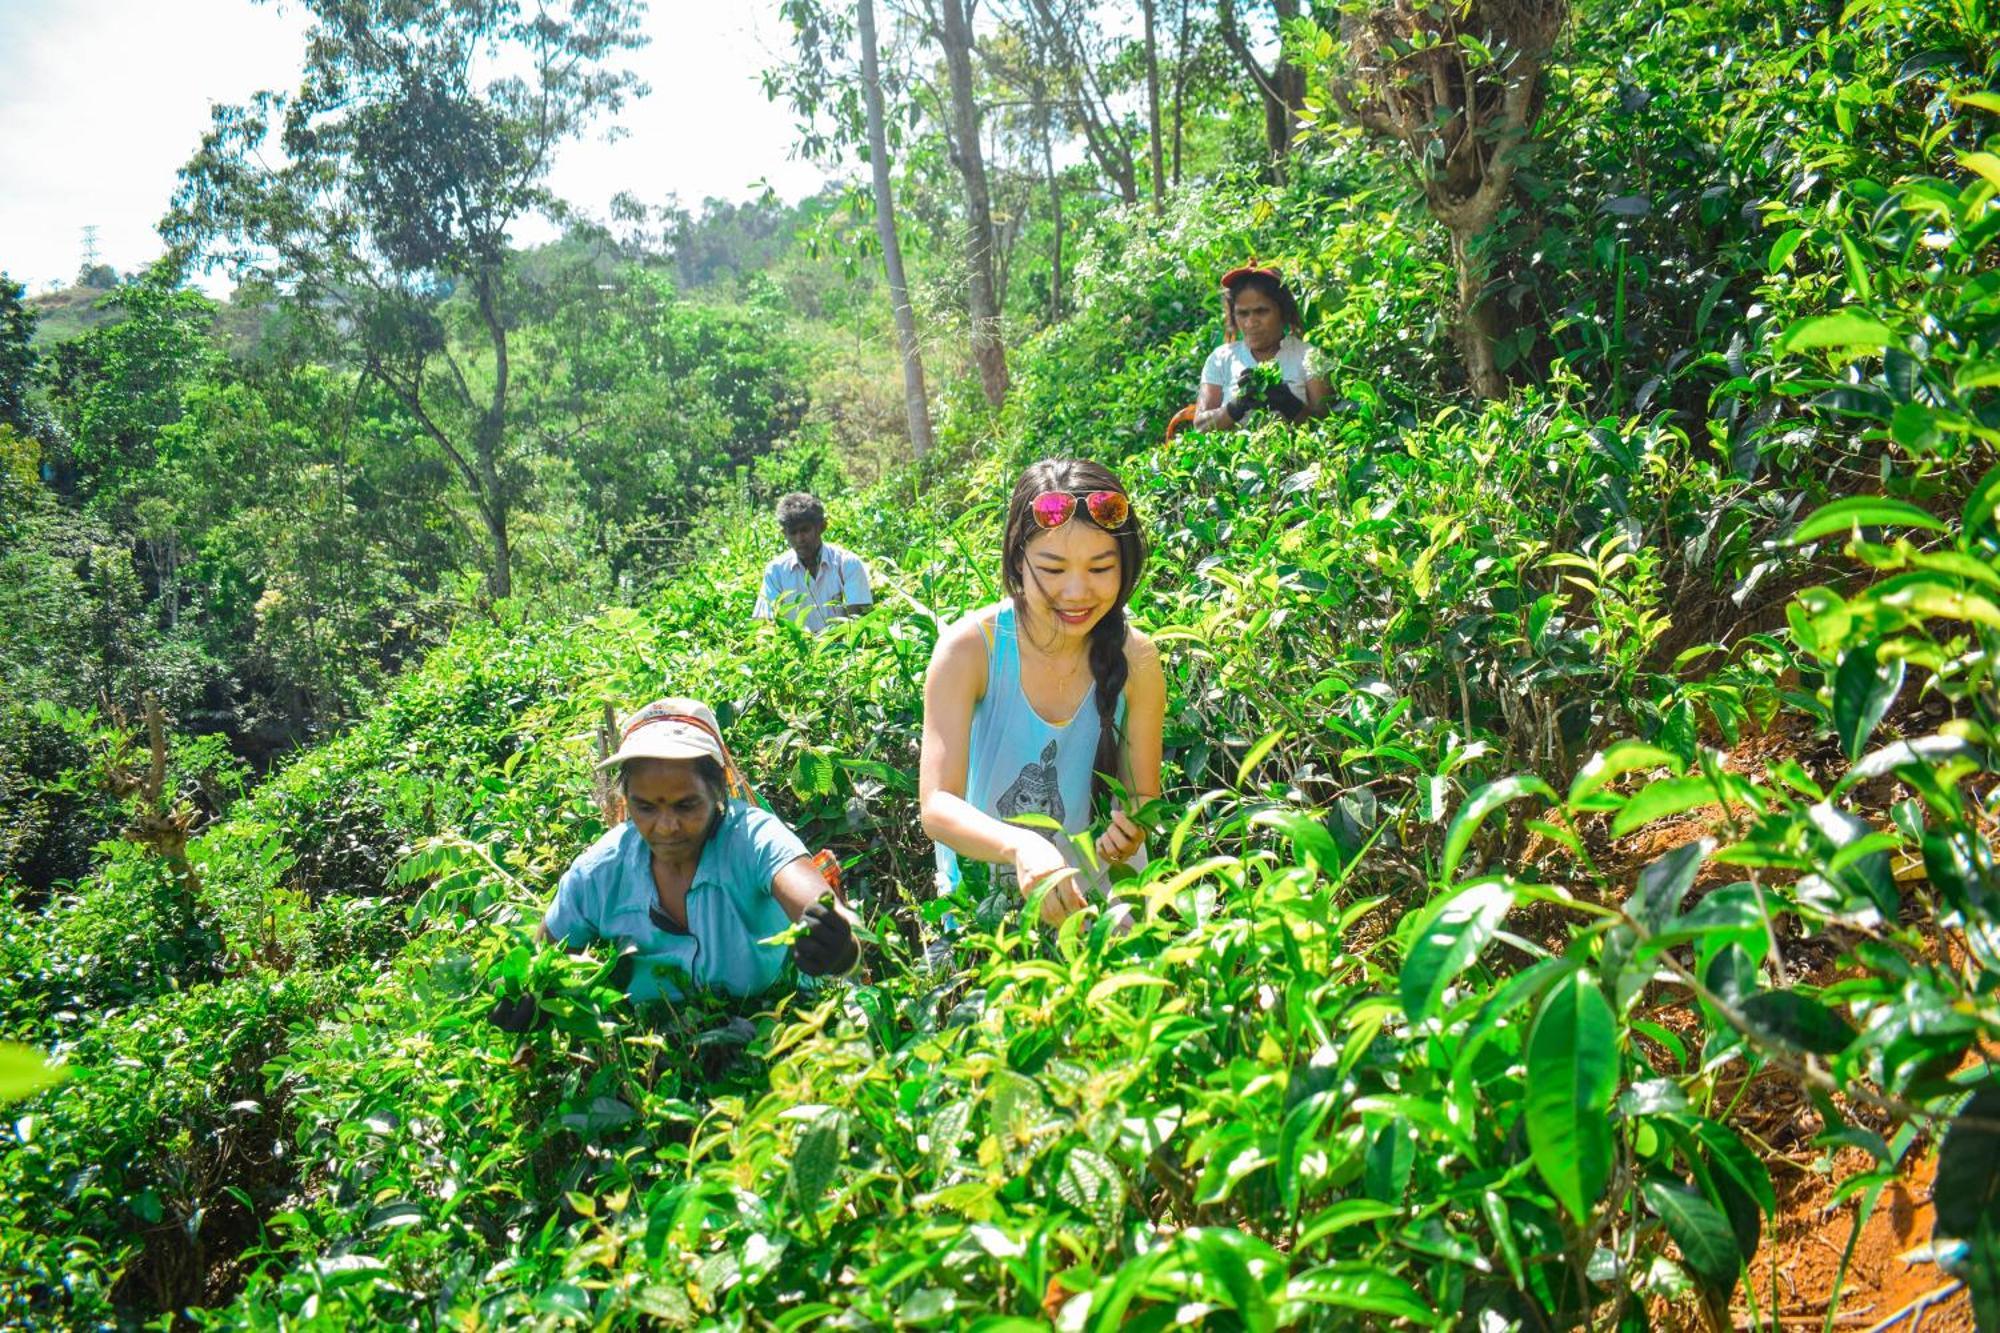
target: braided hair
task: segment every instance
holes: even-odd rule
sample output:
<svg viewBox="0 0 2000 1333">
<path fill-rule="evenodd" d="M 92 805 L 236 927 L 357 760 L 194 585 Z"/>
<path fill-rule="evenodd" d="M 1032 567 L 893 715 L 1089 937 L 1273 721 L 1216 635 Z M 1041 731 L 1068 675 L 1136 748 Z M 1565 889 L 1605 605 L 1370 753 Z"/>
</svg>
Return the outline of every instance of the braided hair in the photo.
<svg viewBox="0 0 2000 1333">
<path fill-rule="evenodd" d="M 1126 606 L 1146 559 L 1146 547 L 1135 512 L 1117 530 L 1111 531 L 1119 557 L 1119 590 L 1113 606 L 1090 630 L 1087 657 L 1094 684 L 1094 700 L 1100 726 L 1093 766 L 1092 803 L 1109 795 L 1105 776 L 1118 774 L 1123 735 L 1116 712 L 1129 673 L 1124 644 L 1127 636 Z M 1018 600 L 1025 590 L 1027 544 L 1040 530 L 1031 512 L 1035 498 L 1051 491 L 1078 493 L 1106 490 L 1128 495 L 1125 485 L 1107 468 L 1092 461 L 1059 459 L 1038 462 L 1025 469 L 1013 490 L 1003 537 L 1002 582 L 1007 592 Z M 1070 522 L 1096 523 L 1081 502 Z"/>
</svg>

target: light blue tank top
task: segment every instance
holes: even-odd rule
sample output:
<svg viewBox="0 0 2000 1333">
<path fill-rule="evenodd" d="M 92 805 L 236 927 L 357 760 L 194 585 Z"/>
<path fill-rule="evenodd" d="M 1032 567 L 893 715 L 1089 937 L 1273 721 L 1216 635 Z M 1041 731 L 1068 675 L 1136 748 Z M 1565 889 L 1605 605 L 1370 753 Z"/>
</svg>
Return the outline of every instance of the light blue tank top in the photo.
<svg viewBox="0 0 2000 1333">
<path fill-rule="evenodd" d="M 1012 600 L 1002 602 L 991 626 L 981 625 L 987 637 L 988 670 L 984 697 L 975 706 L 971 722 L 965 799 L 979 811 L 1003 820 L 1025 813 L 1039 813 L 1057 821 L 1067 833 L 1080 832 L 1090 826 L 1093 768 L 1101 726 L 1092 687 L 1069 719 L 1057 725 L 1040 716 L 1027 699 L 1021 685 L 1019 644 Z M 934 844 L 940 889 L 947 891 L 961 882 L 956 852 L 941 844 Z M 1075 864 L 1076 851 L 1065 839 L 1056 845 Z M 1121 695 L 1116 716 L 1122 721 L 1124 702 Z"/>
</svg>

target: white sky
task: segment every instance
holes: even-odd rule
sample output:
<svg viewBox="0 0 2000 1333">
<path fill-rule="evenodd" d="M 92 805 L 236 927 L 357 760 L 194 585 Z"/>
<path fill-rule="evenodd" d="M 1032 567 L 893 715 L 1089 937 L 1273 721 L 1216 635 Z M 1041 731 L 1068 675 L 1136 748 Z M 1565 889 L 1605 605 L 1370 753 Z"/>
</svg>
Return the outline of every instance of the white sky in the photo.
<svg viewBox="0 0 2000 1333">
<path fill-rule="evenodd" d="M 297 3 L 258 4 L 248 0 L 0 0 L 0 269 L 37 292 L 73 278 L 83 260 L 83 226 L 96 224 L 99 259 L 123 272 L 142 267 L 163 249 L 153 226 L 167 207 L 178 169 L 195 150 L 214 102 L 241 102 L 258 90 L 295 88 L 308 17 Z M 626 60 L 653 89 L 619 117 L 627 136 L 610 145 L 596 137 L 564 146 L 551 173 L 554 190 L 586 211 L 603 218 L 613 195 L 624 189 L 652 204 L 675 192 L 690 206 L 710 195 L 742 200 L 766 181 L 788 200 L 815 191 L 823 175 L 816 166 L 791 159 L 792 117 L 786 108 L 766 102 L 757 77 L 790 40 L 773 0 L 653 0 L 646 27 L 654 40 Z M 227 287 L 218 274 L 207 285 Z"/>
</svg>

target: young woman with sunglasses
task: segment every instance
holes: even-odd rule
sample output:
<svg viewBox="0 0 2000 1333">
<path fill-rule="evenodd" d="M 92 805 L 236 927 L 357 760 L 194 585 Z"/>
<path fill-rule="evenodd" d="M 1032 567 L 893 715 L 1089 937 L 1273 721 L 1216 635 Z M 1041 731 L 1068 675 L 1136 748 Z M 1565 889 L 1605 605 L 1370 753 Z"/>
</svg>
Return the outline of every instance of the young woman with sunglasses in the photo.
<svg viewBox="0 0 2000 1333">
<path fill-rule="evenodd" d="M 1002 580 L 1008 597 L 965 617 L 942 633 L 926 675 L 920 778 L 922 825 L 936 843 L 941 889 L 958 884 L 960 856 L 995 864 L 1027 894 L 1076 859 L 1068 839 L 1012 820 L 1024 814 L 1046 815 L 1072 835 L 1091 827 L 1095 807 L 1110 803 L 1109 776 L 1140 804 L 1159 795 L 1165 682 L 1152 641 L 1126 623 L 1125 608 L 1146 556 L 1140 525 L 1122 483 L 1108 469 L 1091 462 L 1053 459 L 1028 467 L 1013 490 L 1003 537 Z M 1101 865 L 1143 861 L 1144 833 L 1127 809 L 1114 804 L 1094 849 Z M 1101 882 L 1080 874 L 1052 888 L 1043 901 L 1043 919 L 1053 925 L 1082 907 Z"/>
</svg>

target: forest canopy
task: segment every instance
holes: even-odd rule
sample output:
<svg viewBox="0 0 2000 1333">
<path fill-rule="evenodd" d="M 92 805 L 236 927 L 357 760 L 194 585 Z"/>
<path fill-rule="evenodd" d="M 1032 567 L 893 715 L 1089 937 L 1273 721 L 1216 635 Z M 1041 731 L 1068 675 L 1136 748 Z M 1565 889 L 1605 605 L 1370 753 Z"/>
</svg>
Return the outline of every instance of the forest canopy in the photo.
<svg viewBox="0 0 2000 1333">
<path fill-rule="evenodd" d="M 0 1089 L 0 1314 L 28 1327 L 604 1326 L 1778 1328 L 1924 1319 L 2000 1328 L 1995 677 L 2000 641 L 2000 16 L 1966 2 L 1167 0 L 786 0 L 761 84 L 831 183 L 800 200 L 627 192 L 599 219 L 552 193 L 550 162 L 635 104 L 645 7 L 630 0 L 313 0 L 296 83 L 217 110 L 161 207 L 162 261 L 39 295 L 0 279 Z M 982 866 L 941 887 L 918 812 L 926 671 L 941 637 L 1000 592 L 1009 488 L 1048 457 L 1110 466 L 1152 549 L 1128 606 L 1165 674 L 1160 797 L 1094 811 L 1143 817 L 1146 862 L 1056 928 Z M 845 979 L 634 1004 L 611 948 L 568 950 L 535 936 L 566 866 L 626 817 L 595 765 L 632 709 L 663 694 L 702 698 L 775 817 L 840 865 L 861 962 Z M 830 538 L 867 561 L 874 597 L 820 634 L 751 614 L 790 493 L 822 500 Z M 1224 275 L 1270 269 L 1298 371 L 1251 350 Z"/>
</svg>

